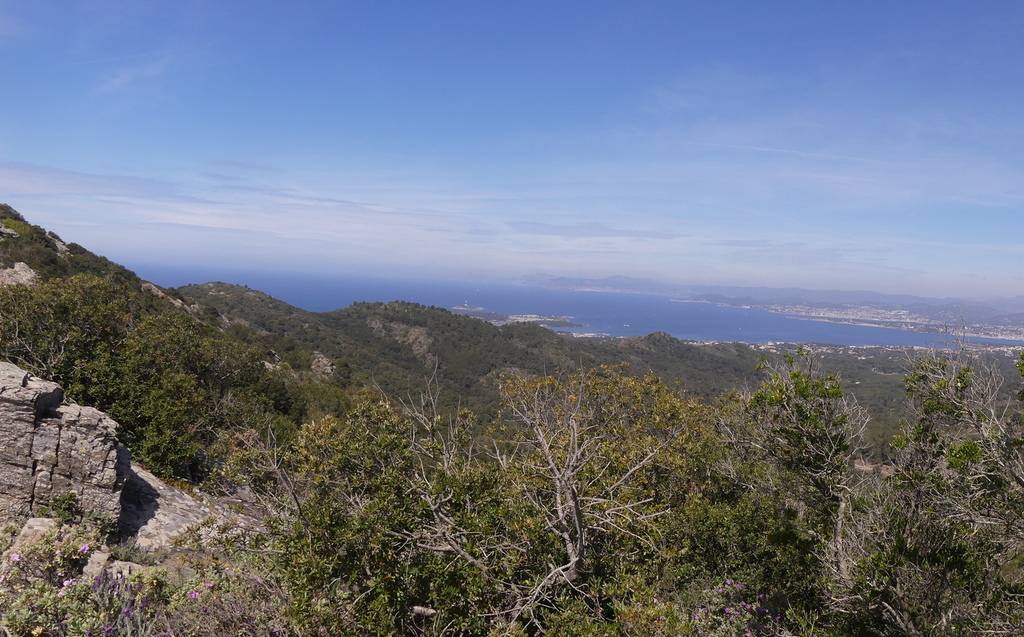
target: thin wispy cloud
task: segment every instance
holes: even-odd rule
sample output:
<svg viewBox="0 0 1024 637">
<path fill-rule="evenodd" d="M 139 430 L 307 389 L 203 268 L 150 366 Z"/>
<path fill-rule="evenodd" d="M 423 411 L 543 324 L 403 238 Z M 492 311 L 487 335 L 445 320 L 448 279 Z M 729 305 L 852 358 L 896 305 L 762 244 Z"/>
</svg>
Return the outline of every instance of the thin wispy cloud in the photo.
<svg viewBox="0 0 1024 637">
<path fill-rule="evenodd" d="M 38 221 L 115 258 L 175 261 L 184 250 L 195 263 L 239 262 L 313 270 L 354 268 L 515 278 L 534 273 L 635 277 L 700 283 L 867 287 L 918 293 L 1024 292 L 1012 274 L 1024 249 L 1024 127 L 1014 106 L 1024 99 L 1024 68 L 1012 63 L 1024 54 L 1014 19 L 992 21 L 971 10 L 926 21 L 869 7 L 877 19 L 852 24 L 834 4 L 809 8 L 799 24 L 777 12 L 747 15 L 711 4 L 698 15 L 678 3 L 636 13 L 627 32 L 608 7 L 593 7 L 594 32 L 552 15 L 558 38 L 531 28 L 537 17 L 516 4 L 493 33 L 466 33 L 425 7 L 407 7 L 401 24 L 376 4 L 358 22 L 328 2 L 298 12 L 260 4 L 244 15 L 219 3 L 137 4 L 116 9 L 85 2 L 59 12 L 36 2 L 3 8 L 32 33 L 14 46 L 0 40 L 10 90 L 23 98 L 0 104 L 0 194 Z M 869 52 L 849 45 L 870 40 Z"/>
<path fill-rule="evenodd" d="M 121 66 L 98 83 L 97 90 L 102 93 L 114 92 L 142 82 L 154 80 L 166 74 L 170 69 L 174 59 L 171 54 L 165 53 L 151 59 Z"/>
<path fill-rule="evenodd" d="M 534 221 L 515 221 L 507 224 L 511 229 L 517 233 L 529 235 L 538 235 L 569 238 L 631 238 L 664 240 L 682 237 L 687 235 L 674 231 L 617 228 L 594 222 L 561 225 Z"/>
<path fill-rule="evenodd" d="M 845 162 L 851 162 L 893 166 L 907 165 L 882 159 L 839 154 L 826 153 L 802 150 L 793 148 L 780 148 L 764 146 L 722 143 L 696 140 L 687 140 L 691 144 L 713 148 L 779 155 L 785 155 L 803 158 Z"/>
<path fill-rule="evenodd" d="M 765 270 L 793 277 L 803 274 L 804 285 L 816 281 L 805 276 L 811 262 L 819 274 L 852 281 L 865 272 L 913 274 L 916 270 L 892 257 L 942 249 L 942 243 L 909 243 L 891 239 L 884 245 L 859 245 L 822 236 L 737 237 L 738 227 L 729 224 L 695 235 L 674 230 L 640 230 L 593 222 L 561 223 L 522 219 L 496 226 L 482 215 L 473 223 L 465 211 L 417 210 L 386 201 L 366 204 L 331 193 L 310 191 L 308 186 L 262 184 L 249 189 L 230 189 L 197 177 L 195 182 L 145 179 L 132 176 L 92 174 L 31 165 L 0 163 L 0 188 L 43 215 L 36 219 L 59 230 L 64 227 L 62 211 L 72 209 L 103 221 L 94 225 L 66 225 L 74 230 L 73 240 L 86 243 L 117 258 L 119 251 L 131 259 L 172 260 L 179 254 L 166 243 L 167 228 L 187 230 L 190 252 L 210 258 L 231 251 L 223 238 L 231 237 L 230 247 L 240 254 L 256 248 L 279 258 L 293 245 L 307 245 L 305 254 L 288 262 L 294 268 L 320 269 L 334 265 L 390 266 L 405 259 L 430 259 L 429 255 L 446 254 L 438 266 L 455 270 L 469 264 L 491 263 L 476 270 L 496 275 L 511 271 L 659 275 L 646 264 L 674 263 L 690 277 L 715 276 L 738 282 Z M 638 241 L 643 243 L 643 262 L 637 263 Z M 403 200 L 403 193 L 394 192 L 393 200 Z"/>
</svg>

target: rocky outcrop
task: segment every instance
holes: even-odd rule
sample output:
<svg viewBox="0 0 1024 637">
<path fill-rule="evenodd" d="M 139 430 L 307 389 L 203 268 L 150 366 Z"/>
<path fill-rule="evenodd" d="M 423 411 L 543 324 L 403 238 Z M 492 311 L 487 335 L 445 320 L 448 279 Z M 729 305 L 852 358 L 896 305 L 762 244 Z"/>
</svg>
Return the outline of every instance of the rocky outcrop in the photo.
<svg viewBox="0 0 1024 637">
<path fill-rule="evenodd" d="M 179 308 L 185 309 L 185 304 L 181 301 L 165 293 L 161 288 L 150 282 L 146 281 L 141 283 L 141 288 L 145 291 L 159 298 L 167 301 Z"/>
<path fill-rule="evenodd" d="M 256 526 L 257 518 L 245 511 L 249 503 L 240 495 L 216 499 L 197 492 L 191 494 L 169 485 L 141 467 L 131 465 L 127 450 L 116 441 L 117 423 L 98 410 L 64 402 L 63 390 L 57 384 L 36 378 L 11 363 L 0 362 L 0 521 L 39 515 L 55 497 L 73 492 L 82 511 L 101 514 L 117 521 L 122 537 L 133 540 L 138 549 L 149 551 L 170 548 L 175 540 L 197 525 L 207 523 L 241 529 Z"/>
<path fill-rule="evenodd" d="M 212 513 L 211 509 L 199 500 L 165 483 L 151 473 L 139 467 L 132 467 L 124 489 L 122 515 L 119 522 L 119 529 L 122 535 L 134 537 L 136 545 L 141 549 L 150 550 L 168 547 L 191 527 L 205 521 Z"/>
<path fill-rule="evenodd" d="M 37 542 L 47 534 L 56 531 L 60 525 L 56 519 L 46 518 L 30 518 L 25 522 L 20 531 L 6 551 L 3 554 L 0 565 L 10 563 L 9 557 L 20 553 L 28 547 Z"/>
<path fill-rule="evenodd" d="M 203 310 L 199 305 L 195 304 L 190 305 L 175 297 L 168 294 L 158 286 L 148 281 L 141 282 L 141 289 L 146 292 L 173 305 L 178 308 L 197 316 L 201 314 Z M 220 317 L 223 323 L 225 317 Z M 230 321 L 225 326 L 230 326 Z"/>
<path fill-rule="evenodd" d="M 57 235 L 52 232 L 48 232 L 47 235 L 52 242 L 59 256 L 64 257 L 70 253 L 70 249 Z"/>
<path fill-rule="evenodd" d="M 319 351 L 314 351 L 312 356 L 310 368 L 314 375 L 318 378 L 325 381 L 329 381 L 333 378 L 336 371 L 336 366 L 329 358 Z"/>
<path fill-rule="evenodd" d="M 138 466 L 132 466 L 123 490 L 122 501 L 122 512 L 119 524 L 121 536 L 133 538 L 136 547 L 147 552 L 172 547 L 177 540 L 190 530 L 204 524 L 210 524 L 238 530 L 259 527 L 258 515 L 243 491 L 231 497 L 213 498 L 198 491 L 187 493 L 164 482 L 148 471 Z"/>
<path fill-rule="evenodd" d="M 31 285 L 36 282 L 38 277 L 35 271 L 25 263 L 21 262 L 17 262 L 10 268 L 0 268 L 0 286 L 11 285 Z"/>
<path fill-rule="evenodd" d="M 63 391 L 57 384 L 35 378 L 13 364 L 0 362 L 0 519 L 30 516 L 44 510 L 54 497 L 74 493 L 81 509 L 118 519 L 120 512 L 121 489 L 127 477 L 130 465 L 128 451 L 116 441 L 117 423 L 98 410 L 73 404 L 64 404 Z"/>
<path fill-rule="evenodd" d="M 435 367 L 438 362 L 437 356 L 430 351 L 433 345 L 433 341 L 425 327 L 408 325 L 398 322 L 385 322 L 378 318 L 372 318 L 367 321 L 367 325 L 379 336 L 392 339 L 410 347 L 415 355 L 419 359 L 429 368 Z"/>
</svg>

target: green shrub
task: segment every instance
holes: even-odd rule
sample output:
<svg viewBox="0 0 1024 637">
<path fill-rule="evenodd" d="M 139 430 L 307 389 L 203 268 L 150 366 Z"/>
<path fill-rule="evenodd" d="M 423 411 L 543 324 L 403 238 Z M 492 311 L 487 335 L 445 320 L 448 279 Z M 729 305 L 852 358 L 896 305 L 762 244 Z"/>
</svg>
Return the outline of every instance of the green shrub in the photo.
<svg viewBox="0 0 1024 637">
<path fill-rule="evenodd" d="M 15 232 L 22 237 L 26 237 L 31 233 L 32 229 L 30 225 L 23 220 L 10 217 L 5 217 L 7 218 L 0 219 L 0 223 L 6 228 Z"/>
</svg>

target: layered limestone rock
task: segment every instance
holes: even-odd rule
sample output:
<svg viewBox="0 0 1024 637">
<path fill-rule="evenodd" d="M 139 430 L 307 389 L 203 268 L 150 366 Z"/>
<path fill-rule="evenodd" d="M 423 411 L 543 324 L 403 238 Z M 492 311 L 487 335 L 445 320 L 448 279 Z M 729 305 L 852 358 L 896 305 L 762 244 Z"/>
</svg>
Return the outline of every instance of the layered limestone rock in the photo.
<svg viewBox="0 0 1024 637">
<path fill-rule="evenodd" d="M 189 494 L 165 483 L 143 468 L 131 465 L 127 450 L 116 441 L 117 423 L 98 410 L 64 402 L 63 390 L 57 384 L 36 378 L 11 363 L 0 362 L 0 522 L 10 519 L 30 517 L 44 513 L 52 498 L 73 492 L 81 509 L 117 520 L 122 537 L 133 541 L 139 549 L 153 551 L 168 548 L 191 528 L 206 523 L 238 528 L 251 528 L 257 524 L 255 517 L 244 512 L 248 503 L 240 497 L 216 500 L 197 492 Z M 106 557 L 93 570 L 105 568 Z"/>
<path fill-rule="evenodd" d="M 98 410 L 73 404 L 63 404 L 63 392 L 57 384 L 35 378 L 13 364 L 0 362 L 0 519 L 30 516 L 46 508 L 52 498 L 74 492 L 81 510 L 119 518 L 121 489 L 127 477 L 130 465 L 128 451 L 116 441 L 117 423 Z"/>
</svg>

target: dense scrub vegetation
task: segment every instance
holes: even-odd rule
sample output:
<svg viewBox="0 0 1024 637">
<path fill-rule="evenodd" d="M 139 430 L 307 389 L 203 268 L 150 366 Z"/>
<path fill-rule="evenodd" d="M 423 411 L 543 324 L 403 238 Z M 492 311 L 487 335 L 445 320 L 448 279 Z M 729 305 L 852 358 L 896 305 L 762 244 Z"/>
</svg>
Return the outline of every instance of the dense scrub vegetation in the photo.
<svg viewBox="0 0 1024 637">
<path fill-rule="evenodd" d="M 486 450 L 472 443 L 472 415 L 437 413 L 435 395 L 428 392 L 415 404 L 362 403 L 343 417 L 308 422 L 288 449 L 262 443 L 255 431 L 232 467 L 263 492 L 272 518 L 267 532 L 265 572 L 277 582 L 283 615 L 296 634 L 386 634 L 937 635 L 1014 634 L 1024 623 L 1021 559 L 1024 555 L 1024 470 L 1019 406 L 1008 412 L 998 393 L 998 377 L 975 357 L 966 354 L 926 356 L 906 380 L 913 416 L 898 437 L 892 464 L 876 471 L 856 467 L 866 415 L 831 376 L 819 374 L 810 360 L 797 360 L 768 371 L 758 390 L 713 408 L 682 396 L 651 375 L 639 378 L 608 368 L 562 377 L 508 376 L 501 383 L 507 427 Z"/>
<path fill-rule="evenodd" d="M 915 358 L 904 378 L 900 423 L 884 464 L 865 462 L 871 415 L 815 357 L 800 355 L 762 361 L 747 348 L 695 349 L 700 387 L 720 372 L 748 379 L 715 397 L 657 369 L 672 369 L 685 344 L 662 335 L 585 347 L 531 325 L 503 328 L 411 304 L 359 305 L 336 313 L 313 314 L 220 286 L 169 294 L 145 288 L 133 275 L 93 268 L 89 259 L 53 268 L 36 285 L 0 287 L 0 356 L 63 384 L 73 399 L 110 412 L 135 457 L 162 475 L 188 479 L 209 489 L 248 490 L 262 511 L 257 528 L 198 530 L 176 578 L 153 572 L 141 578 L 89 580 L 77 574 L 105 531 L 88 520 L 72 521 L 0 567 L 0 626 L 13 635 L 893 635 L 1015 635 L 1024 623 L 1024 394 L 990 360 L 972 352 L 935 352 Z M 0 218 L 19 235 L 0 240 L 4 260 L 27 242 L 56 241 L 9 214 Z M 338 364 L 333 373 L 311 370 L 315 348 Z M 236 303 L 259 304 L 238 321 Z"/>
<path fill-rule="evenodd" d="M 10 267 L 19 262 L 27 263 L 40 275 L 47 278 L 82 273 L 88 273 L 110 278 L 122 283 L 139 282 L 139 278 L 127 269 L 89 251 L 77 244 L 65 244 L 55 235 L 38 226 L 31 225 L 11 207 L 0 203 L 0 228 L 14 232 L 16 236 L 2 236 L 4 242 L 0 246 L 0 267 Z"/>
<path fill-rule="evenodd" d="M 561 377 L 514 375 L 503 378 L 504 424 L 487 448 L 474 443 L 472 414 L 436 412 L 436 395 L 428 391 L 414 404 L 398 405 L 367 397 L 342 415 L 312 418 L 285 444 L 268 430 L 237 428 L 234 450 L 218 479 L 253 487 L 265 510 L 265 526 L 257 532 L 220 529 L 222 543 L 197 545 L 191 555 L 194 577 L 174 583 L 153 574 L 130 582 L 66 578 L 90 541 L 74 526 L 15 564 L 0 619 L 15 634 L 88 634 L 37 630 L 55 621 L 120 635 L 294 634 L 299 635 L 1011 635 L 1024 625 L 1021 559 L 1024 548 L 1024 468 L 1019 405 L 1009 412 L 996 395 L 996 376 L 968 354 L 925 357 L 906 381 L 915 416 L 899 435 L 892 464 L 872 471 L 856 464 L 865 414 L 832 377 L 820 375 L 803 359 L 769 371 L 757 391 L 713 407 L 681 395 L 653 376 L 636 377 L 608 367 Z"/>
<path fill-rule="evenodd" d="M 522 324 L 499 327 L 440 309 L 403 302 L 360 304 L 332 312 L 320 313 L 306 311 L 249 288 L 221 283 L 182 287 L 174 292 L 198 306 L 215 309 L 217 315 L 261 331 L 294 339 L 307 348 L 324 352 L 338 363 L 339 378 L 350 384 L 379 386 L 391 396 L 406 397 L 419 391 L 425 378 L 436 369 L 446 407 L 466 406 L 485 419 L 493 418 L 502 406 L 496 377 L 512 369 L 540 375 L 555 370 L 587 368 L 605 364 L 626 363 L 633 374 L 654 373 L 667 382 L 708 401 L 730 391 L 748 389 L 758 382 L 757 366 L 761 361 L 780 362 L 781 354 L 735 343 L 696 344 L 657 333 L 643 337 L 620 339 L 571 339 L 535 325 Z M 902 419 L 908 416 L 901 381 L 910 362 L 905 351 L 871 348 L 823 353 L 820 358 L 827 370 L 841 375 L 872 417 L 865 435 L 871 456 L 883 460 L 888 452 L 888 441 Z M 991 358 L 1003 373 L 1012 373 L 1012 360 L 1002 355 Z"/>
<path fill-rule="evenodd" d="M 303 381 L 286 365 L 267 367 L 262 350 L 201 322 L 145 291 L 85 273 L 66 278 L 50 279 L 36 286 L 0 287 L 0 355 L 34 373 L 62 384 L 72 399 L 105 410 L 121 424 L 120 435 L 140 461 L 160 475 L 199 480 L 212 468 L 221 434 L 256 418 L 268 419 L 285 432 L 319 410 L 333 411 L 345 400 L 341 389 L 308 379 Z"/>
<path fill-rule="evenodd" d="M 241 326 L 222 329 L 215 311 L 186 306 L 178 299 L 141 280 L 131 272 L 73 244 L 64 249 L 58 236 L 28 223 L 8 206 L 0 207 L 0 223 L 17 233 L 0 238 L 0 263 L 27 262 L 42 280 L 34 286 L 0 286 L 0 356 L 40 376 L 60 383 L 72 400 L 105 410 L 121 424 L 119 434 L 138 460 L 159 475 L 197 481 L 209 474 L 228 452 L 223 443 L 228 432 L 245 423 L 268 421 L 284 436 L 314 414 L 335 413 L 347 402 L 346 392 L 331 381 L 308 372 L 311 352 L 290 339 L 258 334 Z"/>
</svg>

